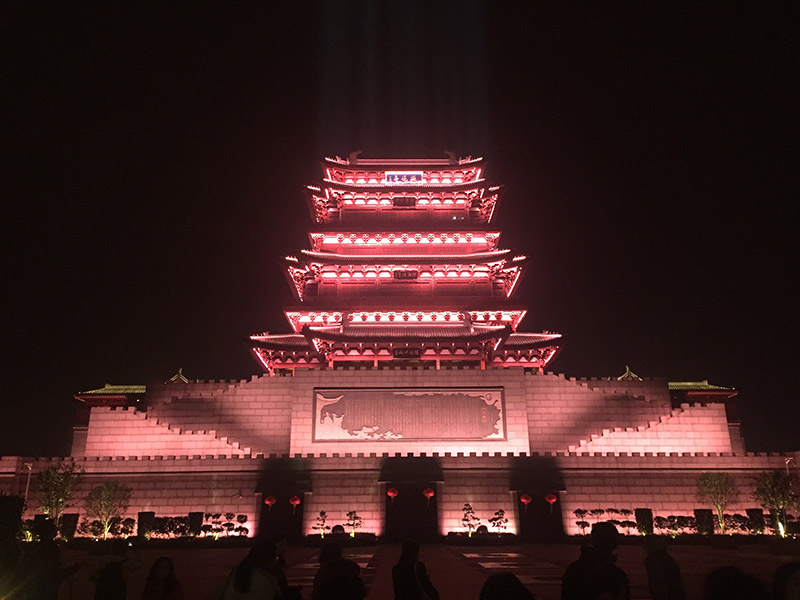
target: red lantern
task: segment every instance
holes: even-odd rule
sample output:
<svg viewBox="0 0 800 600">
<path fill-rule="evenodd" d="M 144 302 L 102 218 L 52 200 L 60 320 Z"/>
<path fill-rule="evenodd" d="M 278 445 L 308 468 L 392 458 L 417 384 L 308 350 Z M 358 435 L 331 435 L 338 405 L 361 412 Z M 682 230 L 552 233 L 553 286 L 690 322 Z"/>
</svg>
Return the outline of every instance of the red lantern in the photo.
<svg viewBox="0 0 800 600">
<path fill-rule="evenodd" d="M 398 496 L 399 494 L 398 490 L 395 488 L 390 488 L 386 491 L 387 495 L 391 500 L 392 505 L 393 504 L 394 498 Z"/>
<path fill-rule="evenodd" d="M 527 514 L 527 509 L 528 505 L 532 500 L 531 496 L 527 494 L 522 494 L 520 497 L 520 502 L 522 502 L 525 506 L 525 511 Z"/>
<path fill-rule="evenodd" d="M 427 488 L 422 491 L 423 495 L 426 499 L 428 506 L 430 506 L 430 500 L 435 494 L 434 490 L 430 488 Z"/>
<path fill-rule="evenodd" d="M 289 503 L 292 505 L 293 509 L 293 514 L 295 514 L 296 508 L 301 502 L 300 498 L 297 496 L 293 496 L 289 498 Z"/>
<path fill-rule="evenodd" d="M 272 496 L 266 496 L 263 501 L 269 508 L 269 512 L 271 512 L 272 505 L 273 506 L 276 502 L 276 498 Z"/>
<path fill-rule="evenodd" d="M 557 500 L 557 496 L 551 493 L 545 496 L 545 500 L 550 506 L 550 511 L 552 515 L 553 513 L 553 505 Z"/>
</svg>

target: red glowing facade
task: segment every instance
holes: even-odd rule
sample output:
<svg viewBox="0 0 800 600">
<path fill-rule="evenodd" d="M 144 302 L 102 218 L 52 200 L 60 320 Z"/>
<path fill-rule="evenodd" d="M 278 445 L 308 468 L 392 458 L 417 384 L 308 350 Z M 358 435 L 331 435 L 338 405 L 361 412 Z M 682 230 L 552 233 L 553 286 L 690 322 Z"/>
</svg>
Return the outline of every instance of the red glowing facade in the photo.
<svg viewBox="0 0 800 600">
<path fill-rule="evenodd" d="M 543 370 L 558 352 L 561 334 L 517 332 L 527 308 L 512 301 L 526 259 L 499 247 L 500 234 L 491 223 L 503 191 L 483 178 L 484 162 L 481 158 L 412 159 L 363 159 L 354 154 L 347 159 L 325 158 L 321 182 L 305 190 L 315 228 L 309 234 L 311 247 L 285 259 L 286 273 L 296 303 L 284 311 L 293 333 L 280 335 L 260 334 L 250 336 L 252 353 L 270 376 L 278 369 L 331 368 L 341 362 L 377 365 L 390 360 L 440 365 L 442 361 L 491 368 L 518 366 Z"/>
<path fill-rule="evenodd" d="M 517 331 L 527 310 L 512 300 L 525 260 L 499 247 L 499 232 L 491 223 L 503 191 L 485 182 L 483 160 L 364 160 L 352 155 L 349 160 L 325 159 L 323 181 L 307 190 L 314 223 L 310 248 L 285 261 L 295 301 L 285 312 L 292 333 L 252 335 L 249 346 L 266 372 L 248 379 L 225 381 L 188 380 L 180 371 L 168 380 L 133 386 L 110 385 L 80 393 L 71 456 L 63 458 L 0 457 L 0 493 L 27 494 L 30 478 L 62 460 L 79 465 L 86 476 L 75 498 L 85 498 L 98 483 L 114 478 L 134 489 L 128 513 L 151 512 L 167 517 L 231 512 L 244 518 L 250 534 L 278 530 L 297 540 L 319 532 L 315 515 L 326 512 L 334 525 L 357 507 L 365 530 L 392 539 L 409 535 L 432 540 L 464 529 L 463 507 L 467 502 L 485 520 L 501 508 L 509 517 L 506 531 L 537 542 L 583 532 L 573 517 L 576 510 L 647 507 L 657 516 L 695 514 L 699 472 L 726 472 L 745 483 L 764 470 L 784 469 L 800 455 L 754 455 L 747 452 L 731 400 L 737 391 L 700 381 L 678 382 L 641 378 L 628 369 L 619 377 L 580 379 L 542 371 L 559 349 L 560 335 Z M 40 501 L 32 487 L 26 517 L 33 518 Z M 753 507 L 745 493 L 730 511 L 742 513 Z"/>
</svg>

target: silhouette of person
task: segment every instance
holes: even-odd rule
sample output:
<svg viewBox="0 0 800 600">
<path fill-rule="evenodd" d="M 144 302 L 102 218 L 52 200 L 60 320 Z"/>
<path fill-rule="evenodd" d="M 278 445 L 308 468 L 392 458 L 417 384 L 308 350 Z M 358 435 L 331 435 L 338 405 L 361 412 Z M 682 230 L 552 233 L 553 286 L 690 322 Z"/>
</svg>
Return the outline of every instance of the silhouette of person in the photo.
<svg viewBox="0 0 800 600">
<path fill-rule="evenodd" d="M 213 598 L 221 600 L 272 600 L 281 596 L 281 587 L 285 585 L 285 576 L 278 566 L 278 560 L 275 542 L 270 539 L 262 538 L 257 540 L 246 557 L 234 568 L 223 586 Z"/>
<path fill-rule="evenodd" d="M 608 522 L 601 522 L 593 525 L 591 533 L 591 545 L 581 547 L 581 556 L 568 567 L 563 576 L 561 596 L 562 600 L 594 600 L 598 599 L 619 600 L 628 600 L 630 594 L 628 577 L 622 569 L 615 565 L 616 558 L 613 553 L 618 543 L 618 533 L 615 526 Z"/>
<path fill-rule="evenodd" d="M 489 577 L 483 585 L 480 593 L 479 600 L 536 600 L 535 597 L 513 573 L 499 573 Z"/>
<path fill-rule="evenodd" d="M 129 571 L 137 569 L 141 566 L 141 560 L 133 551 L 132 541 L 118 538 L 111 541 L 111 554 L 100 568 L 96 576 L 95 600 L 125 600 L 127 592 L 127 576 Z"/>
<path fill-rule="evenodd" d="M 763 583 L 755 577 L 744 572 L 734 566 L 724 566 L 715 569 L 708 573 L 704 581 L 703 600 L 767 600 Z"/>
<path fill-rule="evenodd" d="M 315 576 L 312 594 L 312 600 L 363 600 L 367 594 L 363 581 L 360 576 L 360 566 L 353 561 L 343 558 L 341 548 L 338 543 L 330 542 L 322 547 L 319 558 L 320 568 Z"/>
<path fill-rule="evenodd" d="M 151 568 L 147 578 L 142 596 L 142 600 L 184 600 L 184 593 L 179 583 L 176 578 L 173 561 L 168 557 L 163 556 L 156 559 Z"/>
<path fill-rule="evenodd" d="M 334 542 L 328 542 L 323 545 L 320 551 L 319 560 L 320 566 L 315 575 L 312 592 L 312 600 L 318 600 L 321 586 L 330 573 L 330 567 L 333 562 L 341 559 L 342 550 L 340 545 Z"/>
<path fill-rule="evenodd" d="M 397 564 L 393 567 L 392 576 L 395 600 L 439 600 L 439 596 L 430 579 L 426 566 L 419 559 L 419 545 L 411 540 L 403 542 L 401 554 Z"/>
<path fill-rule="evenodd" d="M 791 562 L 782 565 L 777 568 L 773 576 L 772 585 L 772 600 L 800 600 L 800 562 Z"/>
<path fill-rule="evenodd" d="M 679 566 L 673 557 L 667 553 L 667 542 L 663 537 L 649 535 L 645 537 L 645 548 L 647 552 L 645 564 L 649 585 L 652 600 L 686 600 L 687 597 Z"/>
</svg>

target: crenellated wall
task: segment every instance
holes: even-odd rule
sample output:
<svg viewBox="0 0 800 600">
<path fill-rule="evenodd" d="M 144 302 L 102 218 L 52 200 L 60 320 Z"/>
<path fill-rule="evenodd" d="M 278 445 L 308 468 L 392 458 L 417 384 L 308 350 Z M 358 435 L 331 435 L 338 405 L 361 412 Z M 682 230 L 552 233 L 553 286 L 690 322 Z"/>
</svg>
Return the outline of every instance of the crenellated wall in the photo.
<svg viewBox="0 0 800 600">
<path fill-rule="evenodd" d="M 743 454 L 738 439 L 732 442 L 723 404 L 688 405 L 672 409 L 666 381 L 574 380 L 561 375 L 526 372 L 522 369 L 426 368 L 299 370 L 293 376 L 255 377 L 248 381 L 171 383 L 150 385 L 144 403 L 127 409 L 93 408 L 84 442 L 76 442 L 81 454 L 65 460 L 79 464 L 87 472 L 75 505 L 82 511 L 82 496 L 102 479 L 117 479 L 134 488 L 130 514 L 150 509 L 164 516 L 187 514 L 192 511 L 248 514 L 252 534 L 261 515 L 263 496 L 272 494 L 277 481 L 264 476 L 277 461 L 299 458 L 310 482 L 305 487 L 283 482 L 282 492 L 303 498 L 303 531 L 311 535 L 319 510 L 328 512 L 331 524 L 343 522 L 345 513 L 356 509 L 363 520 L 363 531 L 382 533 L 386 519 L 386 484 L 381 475 L 384 462 L 391 457 L 430 457 L 441 466 L 443 480 L 435 482 L 439 532 L 462 531 L 462 506 L 469 502 L 484 525 L 501 508 L 509 519 L 508 532 L 520 529 L 520 493 L 557 493 L 555 509 L 568 533 L 580 533 L 572 513 L 575 509 L 651 507 L 656 515 L 689 514 L 697 507 L 696 478 L 704 471 L 730 471 L 745 490 L 756 473 L 785 466 L 783 457 Z M 359 398 L 392 397 L 386 389 L 451 394 L 453 389 L 487 391 L 503 397 L 503 436 L 450 440 L 430 436 L 426 439 L 315 439 L 315 396 L 318 390 L 361 390 Z M 25 462 L 32 462 L 34 475 L 59 459 L 0 459 L 0 491 L 22 493 L 26 480 Z M 37 512 L 38 500 L 31 487 L 28 517 Z M 754 506 L 749 489 L 735 511 Z"/>
<path fill-rule="evenodd" d="M 551 461 L 563 480 L 563 490 L 552 490 L 559 496 L 555 508 L 569 534 L 581 533 L 573 513 L 575 509 L 613 508 L 651 508 L 655 516 L 692 515 L 694 508 L 705 508 L 696 499 L 697 478 L 704 471 L 720 471 L 732 474 L 741 491 L 740 503 L 730 508 L 731 513 L 759 507 L 752 497 L 752 479 L 762 471 L 785 468 L 784 455 L 640 454 L 608 456 L 571 453 L 540 455 L 531 458 Z M 83 499 L 92 487 L 107 479 L 119 480 L 134 489 L 128 516 L 151 510 L 162 516 L 185 515 L 193 511 L 247 514 L 251 535 L 257 527 L 264 490 L 258 491 L 260 476 L 270 462 L 287 458 L 258 456 L 242 458 L 195 456 L 101 459 L 50 458 L 46 459 L 0 458 L 0 493 L 23 493 L 27 476 L 24 463 L 32 462 L 32 475 L 59 462 L 74 463 L 86 473 L 69 511 L 84 513 Z M 363 520 L 362 532 L 383 533 L 386 485 L 378 480 L 384 461 L 401 455 L 345 455 L 337 456 L 293 456 L 304 460 L 312 482 L 310 492 L 299 492 L 304 504 L 303 531 L 313 535 L 316 516 L 322 509 L 329 514 L 329 524 L 344 523 L 346 512 L 356 509 Z M 513 455 L 449 454 L 432 456 L 441 467 L 444 480 L 436 485 L 440 533 L 465 530 L 461 522 L 463 504 L 469 502 L 484 525 L 501 507 L 509 520 L 507 532 L 518 532 L 520 508 L 513 484 L 515 465 L 527 458 Z M 33 484 L 29 494 L 27 518 L 38 512 L 39 500 Z"/>
<path fill-rule="evenodd" d="M 89 424 L 85 441 L 85 456 L 121 456 L 209 454 L 231 456 L 243 456 L 250 453 L 250 448 L 241 448 L 239 442 L 228 442 L 227 438 L 219 437 L 216 430 L 182 430 L 174 427 L 176 421 L 161 423 L 154 414 L 123 407 L 116 408 L 96 407 L 91 411 Z"/>
<path fill-rule="evenodd" d="M 725 406 L 720 404 L 708 405 L 694 405 L 682 404 L 679 409 L 673 409 L 669 414 L 660 416 L 658 420 L 635 428 L 624 428 L 605 429 L 599 434 L 592 434 L 590 441 L 582 441 L 578 447 L 570 447 L 570 451 L 597 453 L 666 452 L 697 452 L 701 453 L 716 452 L 720 453 L 731 452 L 733 448 L 725 415 Z"/>
<path fill-rule="evenodd" d="M 666 381 L 620 381 L 566 379 L 563 375 L 530 373 L 521 369 L 489 370 L 474 369 L 379 369 L 298 370 L 293 377 L 254 377 L 251 381 L 229 382 L 170 383 L 149 386 L 145 413 L 137 411 L 135 415 L 146 419 L 135 422 L 129 416 L 94 408 L 84 447 L 76 443 L 76 455 L 138 455 L 150 449 L 150 453 L 175 454 L 196 452 L 231 455 L 253 453 L 329 454 L 333 452 L 370 453 L 492 452 L 513 453 L 579 451 L 596 452 L 729 452 L 741 445 L 732 443 L 722 404 L 671 409 Z M 504 399 L 504 439 L 445 440 L 435 437 L 413 440 L 384 440 L 351 439 L 324 441 L 314 439 L 314 391 L 319 388 L 464 389 L 501 388 Z"/>
</svg>

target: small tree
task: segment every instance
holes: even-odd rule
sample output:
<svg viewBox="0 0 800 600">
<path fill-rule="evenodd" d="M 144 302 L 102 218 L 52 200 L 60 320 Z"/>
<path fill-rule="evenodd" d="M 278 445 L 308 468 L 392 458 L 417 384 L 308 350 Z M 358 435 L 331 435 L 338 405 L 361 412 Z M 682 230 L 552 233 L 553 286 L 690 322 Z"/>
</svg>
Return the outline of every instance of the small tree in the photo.
<svg viewBox="0 0 800 600">
<path fill-rule="evenodd" d="M 318 516 L 316 520 L 316 525 L 312 528 L 319 531 L 321 538 L 325 539 L 324 537 L 326 530 L 330 530 L 330 526 L 326 526 L 327 515 L 326 511 L 320 511 Z"/>
<path fill-rule="evenodd" d="M 620 522 L 620 527 L 622 527 L 625 529 L 625 533 L 626 535 L 630 535 L 630 530 L 638 525 L 637 524 L 636 522 L 632 520 L 623 520 L 621 521 Z"/>
<path fill-rule="evenodd" d="M 583 520 L 579 520 L 575 522 L 576 525 L 581 528 L 582 534 L 585 535 L 586 533 L 585 529 L 586 530 L 590 525 L 591 524 L 587 521 Z"/>
<path fill-rule="evenodd" d="M 362 526 L 362 518 L 357 514 L 357 510 L 346 512 L 347 520 L 348 518 L 347 524 L 351 529 L 350 537 L 354 538 L 356 534 L 356 530 Z"/>
<path fill-rule="evenodd" d="M 606 512 L 602 509 L 598 508 L 597 509 L 593 509 L 589 511 L 589 514 L 594 517 L 596 522 L 599 522 L 600 517 L 604 515 L 605 513 Z"/>
<path fill-rule="evenodd" d="M 496 529 L 499 533 L 505 530 L 507 526 L 508 520 L 505 516 L 505 513 L 503 509 L 499 509 L 495 514 L 494 517 L 489 519 L 489 522 L 492 527 Z"/>
<path fill-rule="evenodd" d="M 472 536 L 473 532 L 477 527 L 481 520 L 475 515 L 473 508 L 470 503 L 465 503 L 462 509 L 463 512 L 462 523 L 467 529 L 468 533 L 468 538 Z"/>
<path fill-rule="evenodd" d="M 800 504 L 800 487 L 796 478 L 779 470 L 762 473 L 754 479 L 754 498 L 760 502 L 762 506 L 775 512 L 776 530 L 781 537 L 786 537 L 786 509 L 797 508 Z"/>
<path fill-rule="evenodd" d="M 83 470 L 78 468 L 75 464 L 68 465 L 61 463 L 38 472 L 36 478 L 36 486 L 41 498 L 41 511 L 53 520 L 59 528 L 63 511 L 68 507 L 73 495 L 83 476 Z"/>
<path fill-rule="evenodd" d="M 132 489 L 114 480 L 110 480 L 102 483 L 91 490 L 86 499 L 87 511 L 88 515 L 96 518 L 103 525 L 103 539 L 107 538 L 115 519 L 120 520 L 129 507 L 130 498 L 132 493 Z"/>
<path fill-rule="evenodd" d="M 726 509 L 737 502 L 739 495 L 739 491 L 732 476 L 727 473 L 719 473 L 705 472 L 699 477 L 697 483 L 697 497 L 699 502 L 706 502 L 712 505 L 716 512 L 719 524 L 721 534 L 725 534 L 725 528 L 724 513 Z"/>
<path fill-rule="evenodd" d="M 590 511 L 583 509 L 577 509 L 572 512 L 578 519 L 575 523 L 577 526 L 581 528 L 582 534 L 586 535 L 585 534 L 585 530 L 591 525 L 585 520 Z"/>
</svg>

